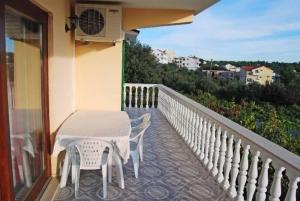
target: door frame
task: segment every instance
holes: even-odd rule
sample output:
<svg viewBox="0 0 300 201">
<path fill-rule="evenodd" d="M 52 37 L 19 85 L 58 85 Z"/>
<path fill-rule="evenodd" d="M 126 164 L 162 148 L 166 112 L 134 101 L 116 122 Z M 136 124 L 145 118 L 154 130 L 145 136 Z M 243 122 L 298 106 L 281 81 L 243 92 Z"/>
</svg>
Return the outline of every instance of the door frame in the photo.
<svg viewBox="0 0 300 201">
<path fill-rule="evenodd" d="M 33 184 L 31 191 L 27 195 L 26 200 L 35 200 L 40 193 L 50 177 L 51 173 L 50 154 L 50 140 L 49 117 L 49 101 L 48 78 L 48 13 L 40 9 L 39 7 L 27 0 L 5 0 L 0 2 L 0 129 L 0 140 L 1 144 L 0 149 L 0 189 L 0 200 L 11 201 L 15 201 L 12 177 L 11 150 L 10 140 L 8 108 L 7 85 L 6 60 L 5 33 L 5 5 L 33 19 L 42 24 L 42 64 L 41 77 L 42 103 L 44 134 L 44 147 L 45 151 L 44 155 L 45 163 L 45 171 Z"/>
</svg>

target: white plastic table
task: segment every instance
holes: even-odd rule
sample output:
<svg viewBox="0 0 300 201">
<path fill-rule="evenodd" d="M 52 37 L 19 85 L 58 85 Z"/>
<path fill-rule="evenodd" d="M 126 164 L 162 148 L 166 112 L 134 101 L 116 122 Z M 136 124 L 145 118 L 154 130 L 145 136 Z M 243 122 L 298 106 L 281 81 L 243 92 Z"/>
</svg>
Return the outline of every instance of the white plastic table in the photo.
<svg viewBox="0 0 300 201">
<path fill-rule="evenodd" d="M 59 153 L 67 148 L 69 144 L 77 140 L 86 139 L 98 139 L 113 142 L 116 144 L 119 154 L 123 160 L 126 164 L 130 156 L 130 147 L 129 138 L 131 131 L 131 126 L 129 117 L 126 112 L 116 111 L 108 111 L 86 110 L 79 110 L 72 114 L 62 125 L 57 133 L 54 147 L 53 152 L 53 156 L 58 156 Z M 60 186 L 62 187 L 66 186 L 68 167 L 69 160 L 67 155 L 64 163 Z"/>
</svg>

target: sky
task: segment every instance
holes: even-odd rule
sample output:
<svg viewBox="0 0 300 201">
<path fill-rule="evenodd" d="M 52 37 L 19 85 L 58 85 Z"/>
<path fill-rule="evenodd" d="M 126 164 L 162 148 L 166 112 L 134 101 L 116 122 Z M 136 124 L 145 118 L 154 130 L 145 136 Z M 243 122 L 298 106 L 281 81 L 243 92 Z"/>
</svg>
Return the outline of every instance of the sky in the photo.
<svg viewBox="0 0 300 201">
<path fill-rule="evenodd" d="M 253 61 L 262 60 L 267 61 L 296 62 L 300 62 L 300 0 L 222 0 L 195 16 L 193 23 L 185 25 L 170 26 L 142 29 L 138 39 L 142 43 L 147 44 L 154 48 L 166 49 L 175 51 L 177 55 L 184 56 L 194 55 L 204 59 L 246 61 Z"/>
</svg>

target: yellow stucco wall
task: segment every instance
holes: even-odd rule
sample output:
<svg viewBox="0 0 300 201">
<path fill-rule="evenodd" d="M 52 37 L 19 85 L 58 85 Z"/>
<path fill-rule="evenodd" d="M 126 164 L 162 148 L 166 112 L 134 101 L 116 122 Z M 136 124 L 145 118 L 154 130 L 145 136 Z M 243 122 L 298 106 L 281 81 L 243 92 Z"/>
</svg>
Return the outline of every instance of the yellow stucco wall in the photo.
<svg viewBox="0 0 300 201">
<path fill-rule="evenodd" d="M 151 27 L 180 24 L 191 23 L 193 19 L 193 15 L 195 11 L 188 10 L 184 10 L 162 9 L 151 9 L 131 8 L 124 8 L 123 11 L 123 30 L 139 29 L 137 28 Z"/>
<path fill-rule="evenodd" d="M 49 49 L 49 102 L 50 124 L 50 130 L 52 134 L 60 125 L 74 110 L 74 79 L 74 57 L 75 45 L 70 32 L 66 33 L 64 29 L 66 18 L 70 16 L 71 0 L 34 0 L 32 1 L 50 14 L 49 25 L 49 43 L 48 41 Z"/>
<path fill-rule="evenodd" d="M 252 71 L 256 71 L 256 69 L 259 73 L 258 75 L 258 79 L 257 81 L 262 85 L 266 85 L 268 81 L 268 83 L 271 83 L 272 82 L 273 70 L 264 66 L 257 68 Z"/>
<path fill-rule="evenodd" d="M 110 110 L 121 110 L 121 89 L 122 67 L 122 43 L 118 43 L 114 46 L 110 43 L 92 43 L 88 45 L 77 45 L 76 50 L 76 109 L 87 109 Z"/>
</svg>

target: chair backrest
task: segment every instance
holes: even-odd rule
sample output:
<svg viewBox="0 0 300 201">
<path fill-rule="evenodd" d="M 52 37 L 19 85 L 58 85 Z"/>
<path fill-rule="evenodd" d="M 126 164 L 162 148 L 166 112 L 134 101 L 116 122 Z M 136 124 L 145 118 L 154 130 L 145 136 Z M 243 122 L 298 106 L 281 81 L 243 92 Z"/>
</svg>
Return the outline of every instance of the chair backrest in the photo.
<svg viewBox="0 0 300 201">
<path fill-rule="evenodd" d="M 142 114 L 143 118 L 143 122 L 149 122 L 151 117 L 151 113 L 145 113 L 143 116 Z"/>
<path fill-rule="evenodd" d="M 131 122 L 133 123 L 137 123 L 141 122 L 141 123 L 150 121 L 151 115 L 151 113 L 146 113 L 142 115 L 136 119 L 132 119 Z"/>
<path fill-rule="evenodd" d="M 140 124 L 138 128 L 139 130 L 139 132 L 135 135 L 130 138 L 130 141 L 137 143 L 137 145 L 139 145 L 142 139 L 145 132 L 151 124 L 151 121 L 147 121 L 149 122 L 144 122 Z"/>
<path fill-rule="evenodd" d="M 102 159 L 103 153 L 108 147 L 109 151 L 109 154 L 112 154 L 112 144 L 109 142 L 101 140 L 91 139 L 87 139 L 89 140 L 79 140 L 75 142 L 70 145 L 72 147 L 76 147 L 77 151 L 79 152 L 80 162 L 80 169 L 92 170 L 99 169 L 100 169 L 102 163 Z"/>
</svg>

